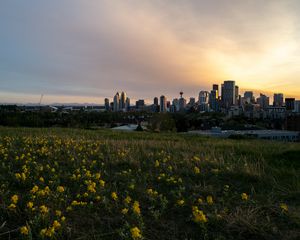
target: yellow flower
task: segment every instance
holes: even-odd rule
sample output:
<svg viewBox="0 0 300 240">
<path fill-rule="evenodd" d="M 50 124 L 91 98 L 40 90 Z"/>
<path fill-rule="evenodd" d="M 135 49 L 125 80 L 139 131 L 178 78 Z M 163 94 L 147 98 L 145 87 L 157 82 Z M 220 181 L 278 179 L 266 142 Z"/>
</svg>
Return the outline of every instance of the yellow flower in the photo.
<svg viewBox="0 0 300 240">
<path fill-rule="evenodd" d="M 197 201 L 199 204 L 202 204 L 203 202 L 202 198 L 198 198 Z"/>
<path fill-rule="evenodd" d="M 42 182 L 44 182 L 44 178 L 42 177 L 41 177 L 38 179 Z"/>
<path fill-rule="evenodd" d="M 121 213 L 125 215 L 128 213 L 128 208 L 125 208 L 121 210 Z"/>
<path fill-rule="evenodd" d="M 29 234 L 29 230 L 27 226 L 22 226 L 20 229 L 20 233 L 23 235 L 28 235 Z"/>
<path fill-rule="evenodd" d="M 61 225 L 56 219 L 53 223 L 53 225 L 52 225 L 55 230 L 58 230 L 61 226 Z"/>
<path fill-rule="evenodd" d="M 87 192 L 86 191 L 83 195 L 84 197 L 88 197 L 89 196 Z"/>
<path fill-rule="evenodd" d="M 158 160 L 156 160 L 155 163 L 155 167 L 159 167 L 160 164 Z"/>
<path fill-rule="evenodd" d="M 61 193 L 65 191 L 64 187 L 62 186 L 58 186 L 57 189 L 57 191 Z"/>
<path fill-rule="evenodd" d="M 9 210 L 15 210 L 16 206 L 15 204 L 11 203 L 8 207 Z"/>
<path fill-rule="evenodd" d="M 138 215 L 140 215 L 141 210 L 140 212 L 140 206 L 138 201 L 134 201 L 132 208 L 134 213 Z"/>
<path fill-rule="evenodd" d="M 140 229 L 138 227 L 134 227 L 130 229 L 131 235 L 133 239 L 141 239 L 142 237 Z"/>
<path fill-rule="evenodd" d="M 41 236 L 45 236 L 47 231 L 47 228 L 45 228 L 41 230 L 40 233 Z"/>
<path fill-rule="evenodd" d="M 88 191 L 94 193 L 96 192 L 96 188 L 95 190 L 96 186 L 96 183 L 94 182 L 90 182 L 87 188 Z"/>
<path fill-rule="evenodd" d="M 36 185 L 35 185 L 30 192 L 33 194 L 37 192 L 39 189 L 40 188 Z"/>
<path fill-rule="evenodd" d="M 204 213 L 202 212 L 204 211 L 199 210 L 197 206 L 193 206 L 192 211 L 194 217 L 194 221 L 196 222 L 200 222 L 204 223 L 207 222 L 207 219 Z"/>
<path fill-rule="evenodd" d="M 184 200 L 179 200 L 178 199 L 177 204 L 180 206 L 184 205 L 185 200 L 184 202 Z"/>
<path fill-rule="evenodd" d="M 104 187 L 105 185 L 105 181 L 103 180 L 99 180 L 99 183 L 101 187 Z"/>
<path fill-rule="evenodd" d="M 94 198 L 98 201 L 99 201 L 101 200 L 101 196 L 96 196 L 96 198 Z"/>
<path fill-rule="evenodd" d="M 55 234 L 55 230 L 54 227 L 49 227 L 51 228 L 48 228 L 45 234 L 46 236 L 51 237 Z"/>
<path fill-rule="evenodd" d="M 23 173 L 21 173 L 21 177 L 24 182 L 26 179 L 26 175 L 23 171 Z"/>
<path fill-rule="evenodd" d="M 242 193 L 241 196 L 242 200 L 247 201 L 248 199 L 248 195 L 246 193 Z"/>
<path fill-rule="evenodd" d="M 62 222 L 64 222 L 66 218 L 64 217 L 66 216 L 62 216 L 61 219 Z"/>
<path fill-rule="evenodd" d="M 72 206 L 76 206 L 80 205 L 80 202 L 79 202 L 75 200 L 73 200 L 71 204 Z"/>
<path fill-rule="evenodd" d="M 209 195 L 209 197 L 208 195 L 206 199 L 208 204 L 211 205 L 213 204 L 213 200 L 212 196 Z"/>
<path fill-rule="evenodd" d="M 280 207 L 282 210 L 287 212 L 288 211 L 288 207 L 287 204 L 283 203 L 282 204 L 281 202 Z"/>
<path fill-rule="evenodd" d="M 199 168 L 195 166 L 194 168 L 194 172 L 195 174 L 199 174 L 200 173 L 200 169 Z"/>
<path fill-rule="evenodd" d="M 47 185 L 44 190 L 46 194 L 49 194 L 50 193 L 50 189 Z M 50 181 L 49 182 L 50 184 Z"/>
<path fill-rule="evenodd" d="M 129 204 L 131 201 L 132 200 L 130 196 L 128 196 L 124 199 L 124 203 Z"/>
<path fill-rule="evenodd" d="M 112 192 L 111 194 L 111 198 L 115 201 L 117 201 L 118 197 L 116 192 Z"/>
<path fill-rule="evenodd" d="M 13 195 L 11 198 L 11 202 L 15 204 L 17 204 L 19 198 L 18 195 Z"/>
<path fill-rule="evenodd" d="M 59 210 L 56 210 L 55 213 L 56 216 L 60 217 L 62 214 L 63 213 Z"/>
<path fill-rule="evenodd" d="M 31 201 L 27 203 L 27 207 L 30 209 L 32 209 L 33 205 L 33 201 L 32 203 Z"/>
<path fill-rule="evenodd" d="M 95 176 L 96 179 L 100 179 L 101 175 L 100 173 L 96 173 Z"/>
<path fill-rule="evenodd" d="M 19 173 L 15 173 L 15 176 L 18 180 L 22 178 L 21 174 Z"/>
<path fill-rule="evenodd" d="M 49 210 L 45 205 L 41 205 L 43 206 L 40 206 L 40 212 L 44 215 L 48 213 L 49 211 Z"/>
</svg>

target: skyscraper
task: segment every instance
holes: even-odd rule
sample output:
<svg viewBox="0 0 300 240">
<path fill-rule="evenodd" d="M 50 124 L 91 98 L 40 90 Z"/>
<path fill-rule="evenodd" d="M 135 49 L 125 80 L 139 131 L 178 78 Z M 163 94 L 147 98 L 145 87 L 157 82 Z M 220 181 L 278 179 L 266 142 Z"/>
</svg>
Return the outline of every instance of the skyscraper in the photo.
<svg viewBox="0 0 300 240">
<path fill-rule="evenodd" d="M 120 99 L 118 91 L 114 97 L 114 104 L 113 111 L 115 111 L 115 112 L 119 111 L 120 107 Z"/>
<path fill-rule="evenodd" d="M 122 91 L 120 99 L 120 110 L 124 110 L 125 109 L 126 99 L 126 93 Z"/>
<path fill-rule="evenodd" d="M 174 98 L 172 102 L 172 105 L 174 106 L 174 110 L 173 108 L 174 112 L 180 111 L 179 110 L 179 102 L 178 98 Z"/>
<path fill-rule="evenodd" d="M 128 96 L 126 99 L 125 107 L 125 111 L 129 111 L 130 109 L 130 99 Z"/>
<path fill-rule="evenodd" d="M 282 107 L 283 105 L 283 94 L 281 93 L 274 93 L 273 106 L 278 107 Z"/>
<path fill-rule="evenodd" d="M 144 108 L 145 103 L 143 99 L 139 99 L 141 100 L 136 101 L 136 109 L 139 109 L 140 110 Z"/>
<path fill-rule="evenodd" d="M 253 92 L 251 91 L 245 91 L 244 94 L 244 98 L 247 103 L 253 103 L 254 101 Z"/>
<path fill-rule="evenodd" d="M 285 98 L 285 102 L 286 110 L 287 110 L 291 111 L 294 110 L 295 106 L 295 98 Z"/>
<path fill-rule="evenodd" d="M 218 90 L 214 89 L 212 90 L 211 91 L 211 92 L 209 96 L 209 105 L 211 109 L 215 111 L 219 111 L 219 103 L 218 94 Z"/>
<path fill-rule="evenodd" d="M 267 109 L 265 108 L 269 107 L 269 97 L 268 97 L 265 95 L 260 93 L 260 97 L 258 99 L 257 97 L 257 102 L 260 106 L 262 109 Z"/>
<path fill-rule="evenodd" d="M 163 94 L 160 98 L 160 112 L 166 112 L 167 109 L 166 104 L 167 101 L 165 96 Z"/>
<path fill-rule="evenodd" d="M 105 106 L 105 110 L 108 111 L 110 110 L 110 103 L 108 98 L 105 98 L 104 101 Z"/>
<path fill-rule="evenodd" d="M 154 105 L 158 106 L 158 98 L 156 96 L 153 101 Z"/>
<path fill-rule="evenodd" d="M 200 90 L 198 99 L 200 111 L 208 111 L 209 109 L 209 92 L 207 91 L 201 91 Z"/>
<path fill-rule="evenodd" d="M 238 96 L 238 89 L 236 89 L 235 85 L 235 81 L 229 80 L 228 81 L 224 81 L 224 82 L 222 85 L 222 91 L 221 95 L 223 106 L 223 107 L 228 108 L 231 106 L 236 104 L 236 100 Z"/>
<path fill-rule="evenodd" d="M 218 99 L 219 95 L 219 85 L 217 84 L 213 84 L 213 86 L 212 90 L 216 91 L 217 97 Z"/>
<path fill-rule="evenodd" d="M 238 105 L 239 103 L 239 88 L 236 84 L 235 89 L 235 98 L 234 105 Z"/>
</svg>

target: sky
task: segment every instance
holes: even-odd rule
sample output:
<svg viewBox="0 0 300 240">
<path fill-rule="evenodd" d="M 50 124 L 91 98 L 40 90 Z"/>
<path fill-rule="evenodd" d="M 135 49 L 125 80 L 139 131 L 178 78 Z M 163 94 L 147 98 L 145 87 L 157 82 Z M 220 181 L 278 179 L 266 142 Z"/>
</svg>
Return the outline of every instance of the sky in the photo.
<svg viewBox="0 0 300 240">
<path fill-rule="evenodd" d="M 117 91 L 126 91 L 128 96 L 133 99 L 145 99 L 149 101 L 156 96 L 164 95 L 170 99 L 178 96 L 182 89 L 186 98 L 197 97 L 200 90 L 210 90 L 213 83 L 221 84 L 225 79 L 235 80 L 241 91 L 253 90 L 257 95 L 261 92 L 271 96 L 273 92 L 283 92 L 285 96 L 300 98 L 300 0 L 147 0 L 53 0 L 49 1 L 31 0 L 0 0 L 0 103 L 38 103 L 43 93 L 43 103 L 97 103 L 102 104 L 105 97 L 112 98 Z"/>
</svg>

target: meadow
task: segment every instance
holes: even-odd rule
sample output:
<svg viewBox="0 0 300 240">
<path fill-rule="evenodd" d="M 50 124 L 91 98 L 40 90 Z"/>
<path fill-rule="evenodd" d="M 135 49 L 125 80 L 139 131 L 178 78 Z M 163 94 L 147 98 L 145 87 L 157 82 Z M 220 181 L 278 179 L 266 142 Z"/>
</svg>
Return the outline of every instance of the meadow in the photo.
<svg viewBox="0 0 300 240">
<path fill-rule="evenodd" d="M 2 127 L 0 131 L 0 239 L 182 239 L 300 239 L 300 144 L 254 140 L 232 140 L 215 139 L 176 133 L 154 133 L 138 132 L 128 133 L 103 130 L 6 128 Z"/>
</svg>

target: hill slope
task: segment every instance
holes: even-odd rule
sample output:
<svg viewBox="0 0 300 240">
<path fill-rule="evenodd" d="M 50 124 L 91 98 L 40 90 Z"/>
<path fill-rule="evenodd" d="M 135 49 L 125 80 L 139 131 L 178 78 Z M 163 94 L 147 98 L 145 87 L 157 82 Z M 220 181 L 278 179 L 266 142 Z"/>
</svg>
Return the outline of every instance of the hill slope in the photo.
<svg viewBox="0 0 300 240">
<path fill-rule="evenodd" d="M 40 129 L 0 128 L 0 196 L 0 226 L 0 238 L 11 239 L 90 239 L 300 239 L 300 147 L 299 143 L 286 143 L 249 140 L 225 140 L 178 134 L 124 133 L 105 130 L 93 131 L 66 129 Z"/>
</svg>

